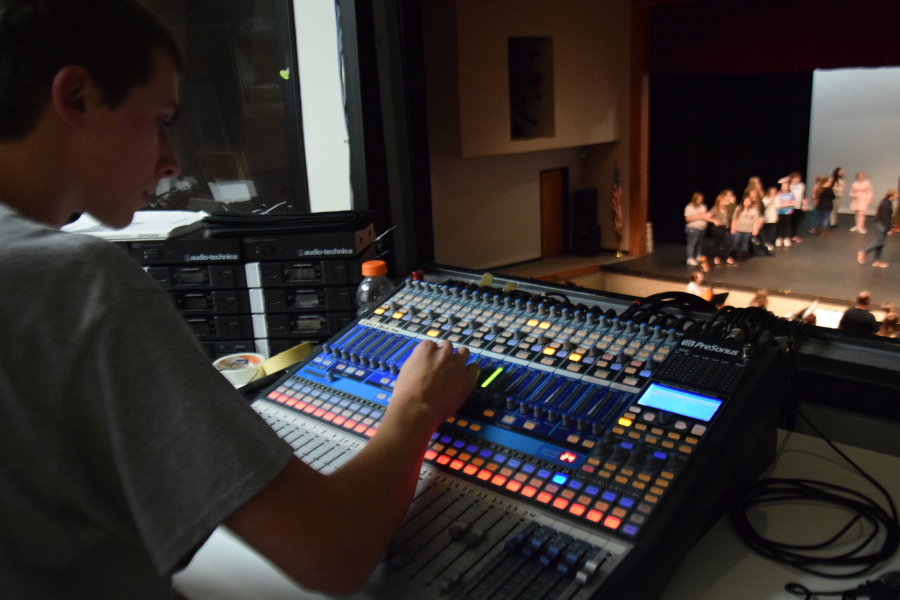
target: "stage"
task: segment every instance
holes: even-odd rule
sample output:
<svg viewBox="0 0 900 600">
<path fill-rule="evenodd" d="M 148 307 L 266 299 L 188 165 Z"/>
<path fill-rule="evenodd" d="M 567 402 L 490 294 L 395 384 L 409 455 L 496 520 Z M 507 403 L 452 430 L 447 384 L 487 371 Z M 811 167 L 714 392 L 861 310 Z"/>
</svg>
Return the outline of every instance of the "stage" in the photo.
<svg viewBox="0 0 900 600">
<path fill-rule="evenodd" d="M 890 264 L 887 268 L 872 268 L 873 256 L 869 253 L 866 265 L 859 265 L 856 254 L 875 239 L 870 217 L 867 224 L 870 231 L 866 234 L 852 233 L 853 215 L 839 215 L 838 227 L 832 229 L 828 238 L 808 233 L 809 217 L 808 213 L 798 234 L 803 241 L 786 248 L 776 248 L 771 256 L 755 256 L 735 267 L 712 266 L 706 277 L 713 288 L 728 288 L 753 292 L 759 289 L 809 300 L 820 299 L 831 303 L 848 305 L 853 304 L 857 293 L 862 290 L 869 290 L 873 308 L 878 308 L 883 302 L 900 303 L 900 233 L 888 235 L 881 259 Z M 663 243 L 656 245 L 654 252 L 645 256 L 602 266 L 602 270 L 607 272 L 673 281 L 686 286 L 691 272 L 700 268 L 686 265 L 685 245 Z"/>
</svg>

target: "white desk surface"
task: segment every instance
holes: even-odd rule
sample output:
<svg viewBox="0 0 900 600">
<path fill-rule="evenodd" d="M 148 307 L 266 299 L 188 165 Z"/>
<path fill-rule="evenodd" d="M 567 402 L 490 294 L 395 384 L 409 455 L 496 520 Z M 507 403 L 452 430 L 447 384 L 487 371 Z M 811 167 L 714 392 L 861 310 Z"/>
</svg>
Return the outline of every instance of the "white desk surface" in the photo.
<svg viewBox="0 0 900 600">
<path fill-rule="evenodd" d="M 799 582 L 814 590 L 835 590 L 855 587 L 857 580 L 826 580 L 807 575 L 764 559 L 748 549 L 733 531 L 727 517 L 722 517 L 684 559 L 659 600 L 783 600 L 794 597 L 783 591 L 786 582 Z M 304 591 L 278 572 L 266 561 L 225 529 L 219 528 L 196 555 L 188 568 L 174 578 L 174 586 L 190 600 L 308 600 L 325 597 Z M 779 432 L 778 457 L 765 476 L 812 479 L 849 487 L 868 495 L 886 508 L 880 493 L 853 470 L 821 440 L 796 433 Z M 846 516 L 834 510 L 799 504 L 774 511 L 753 513 L 753 521 L 764 534 L 781 531 L 800 544 L 824 539 L 823 530 L 833 534 L 836 530 L 828 529 L 822 524 L 846 521 Z M 895 499 L 900 499 L 900 459 L 840 444 L 841 449 L 887 489 Z M 900 569 L 900 556 L 895 554 L 884 566 L 864 579 L 875 579 L 879 573 Z"/>
</svg>

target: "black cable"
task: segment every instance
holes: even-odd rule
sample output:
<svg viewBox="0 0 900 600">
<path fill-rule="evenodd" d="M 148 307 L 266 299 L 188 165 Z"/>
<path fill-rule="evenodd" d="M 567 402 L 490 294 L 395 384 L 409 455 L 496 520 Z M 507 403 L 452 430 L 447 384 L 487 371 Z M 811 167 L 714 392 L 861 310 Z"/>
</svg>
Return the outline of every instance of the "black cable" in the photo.
<svg viewBox="0 0 900 600">
<path fill-rule="evenodd" d="M 900 544 L 900 526 L 895 505 L 889 493 L 873 478 L 842 452 L 804 415 L 798 411 L 798 415 L 840 456 L 861 475 L 878 489 L 888 502 L 889 512 L 869 497 L 852 489 L 813 480 L 782 478 L 767 478 L 754 483 L 748 494 L 731 512 L 731 520 L 738 534 L 755 552 L 767 558 L 817 576 L 838 579 L 857 577 L 870 573 L 895 552 Z M 841 529 L 829 539 L 816 544 L 790 544 L 765 538 L 754 529 L 747 516 L 748 509 L 758 506 L 797 501 L 813 501 L 821 504 L 842 507 L 849 510 L 853 515 Z M 825 555 L 822 551 L 834 547 L 857 522 L 867 524 L 871 532 L 848 551 Z M 876 550 L 865 550 L 882 532 L 884 527 L 884 540 Z M 835 568 L 851 570 L 840 573 L 833 572 Z"/>
</svg>

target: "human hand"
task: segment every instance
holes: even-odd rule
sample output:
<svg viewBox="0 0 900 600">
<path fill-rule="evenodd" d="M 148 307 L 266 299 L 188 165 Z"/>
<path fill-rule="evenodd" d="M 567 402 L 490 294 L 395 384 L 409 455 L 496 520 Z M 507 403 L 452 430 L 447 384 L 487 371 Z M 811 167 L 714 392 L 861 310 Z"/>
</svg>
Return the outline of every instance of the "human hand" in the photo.
<svg viewBox="0 0 900 600">
<path fill-rule="evenodd" d="M 418 344 L 404 364 L 394 387 L 393 399 L 389 407 L 401 408 L 407 416 L 425 419 L 431 428 L 435 428 L 459 409 L 474 388 L 478 368 L 476 364 L 467 365 L 470 354 L 467 348 L 461 346 L 454 352 L 452 343 L 445 340 L 436 344 L 431 341 L 424 341 Z"/>
</svg>

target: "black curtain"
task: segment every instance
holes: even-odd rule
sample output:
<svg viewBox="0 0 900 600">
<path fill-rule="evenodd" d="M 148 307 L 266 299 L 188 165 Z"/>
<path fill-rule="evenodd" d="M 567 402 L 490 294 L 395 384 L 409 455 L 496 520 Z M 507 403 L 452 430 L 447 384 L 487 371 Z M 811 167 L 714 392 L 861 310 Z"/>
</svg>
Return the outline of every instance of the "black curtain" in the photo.
<svg viewBox="0 0 900 600">
<path fill-rule="evenodd" d="M 777 180 L 793 171 L 801 172 L 808 184 L 810 178 L 804 172 L 807 163 L 812 85 L 812 73 L 790 74 L 717 75 L 707 76 L 653 76 L 650 83 L 649 221 L 653 222 L 655 242 L 685 242 L 683 210 L 694 191 L 704 193 L 706 205 L 711 207 L 716 195 L 723 189 L 730 188 L 740 197 L 751 176 L 759 176 L 766 188 L 776 185 Z"/>
</svg>

